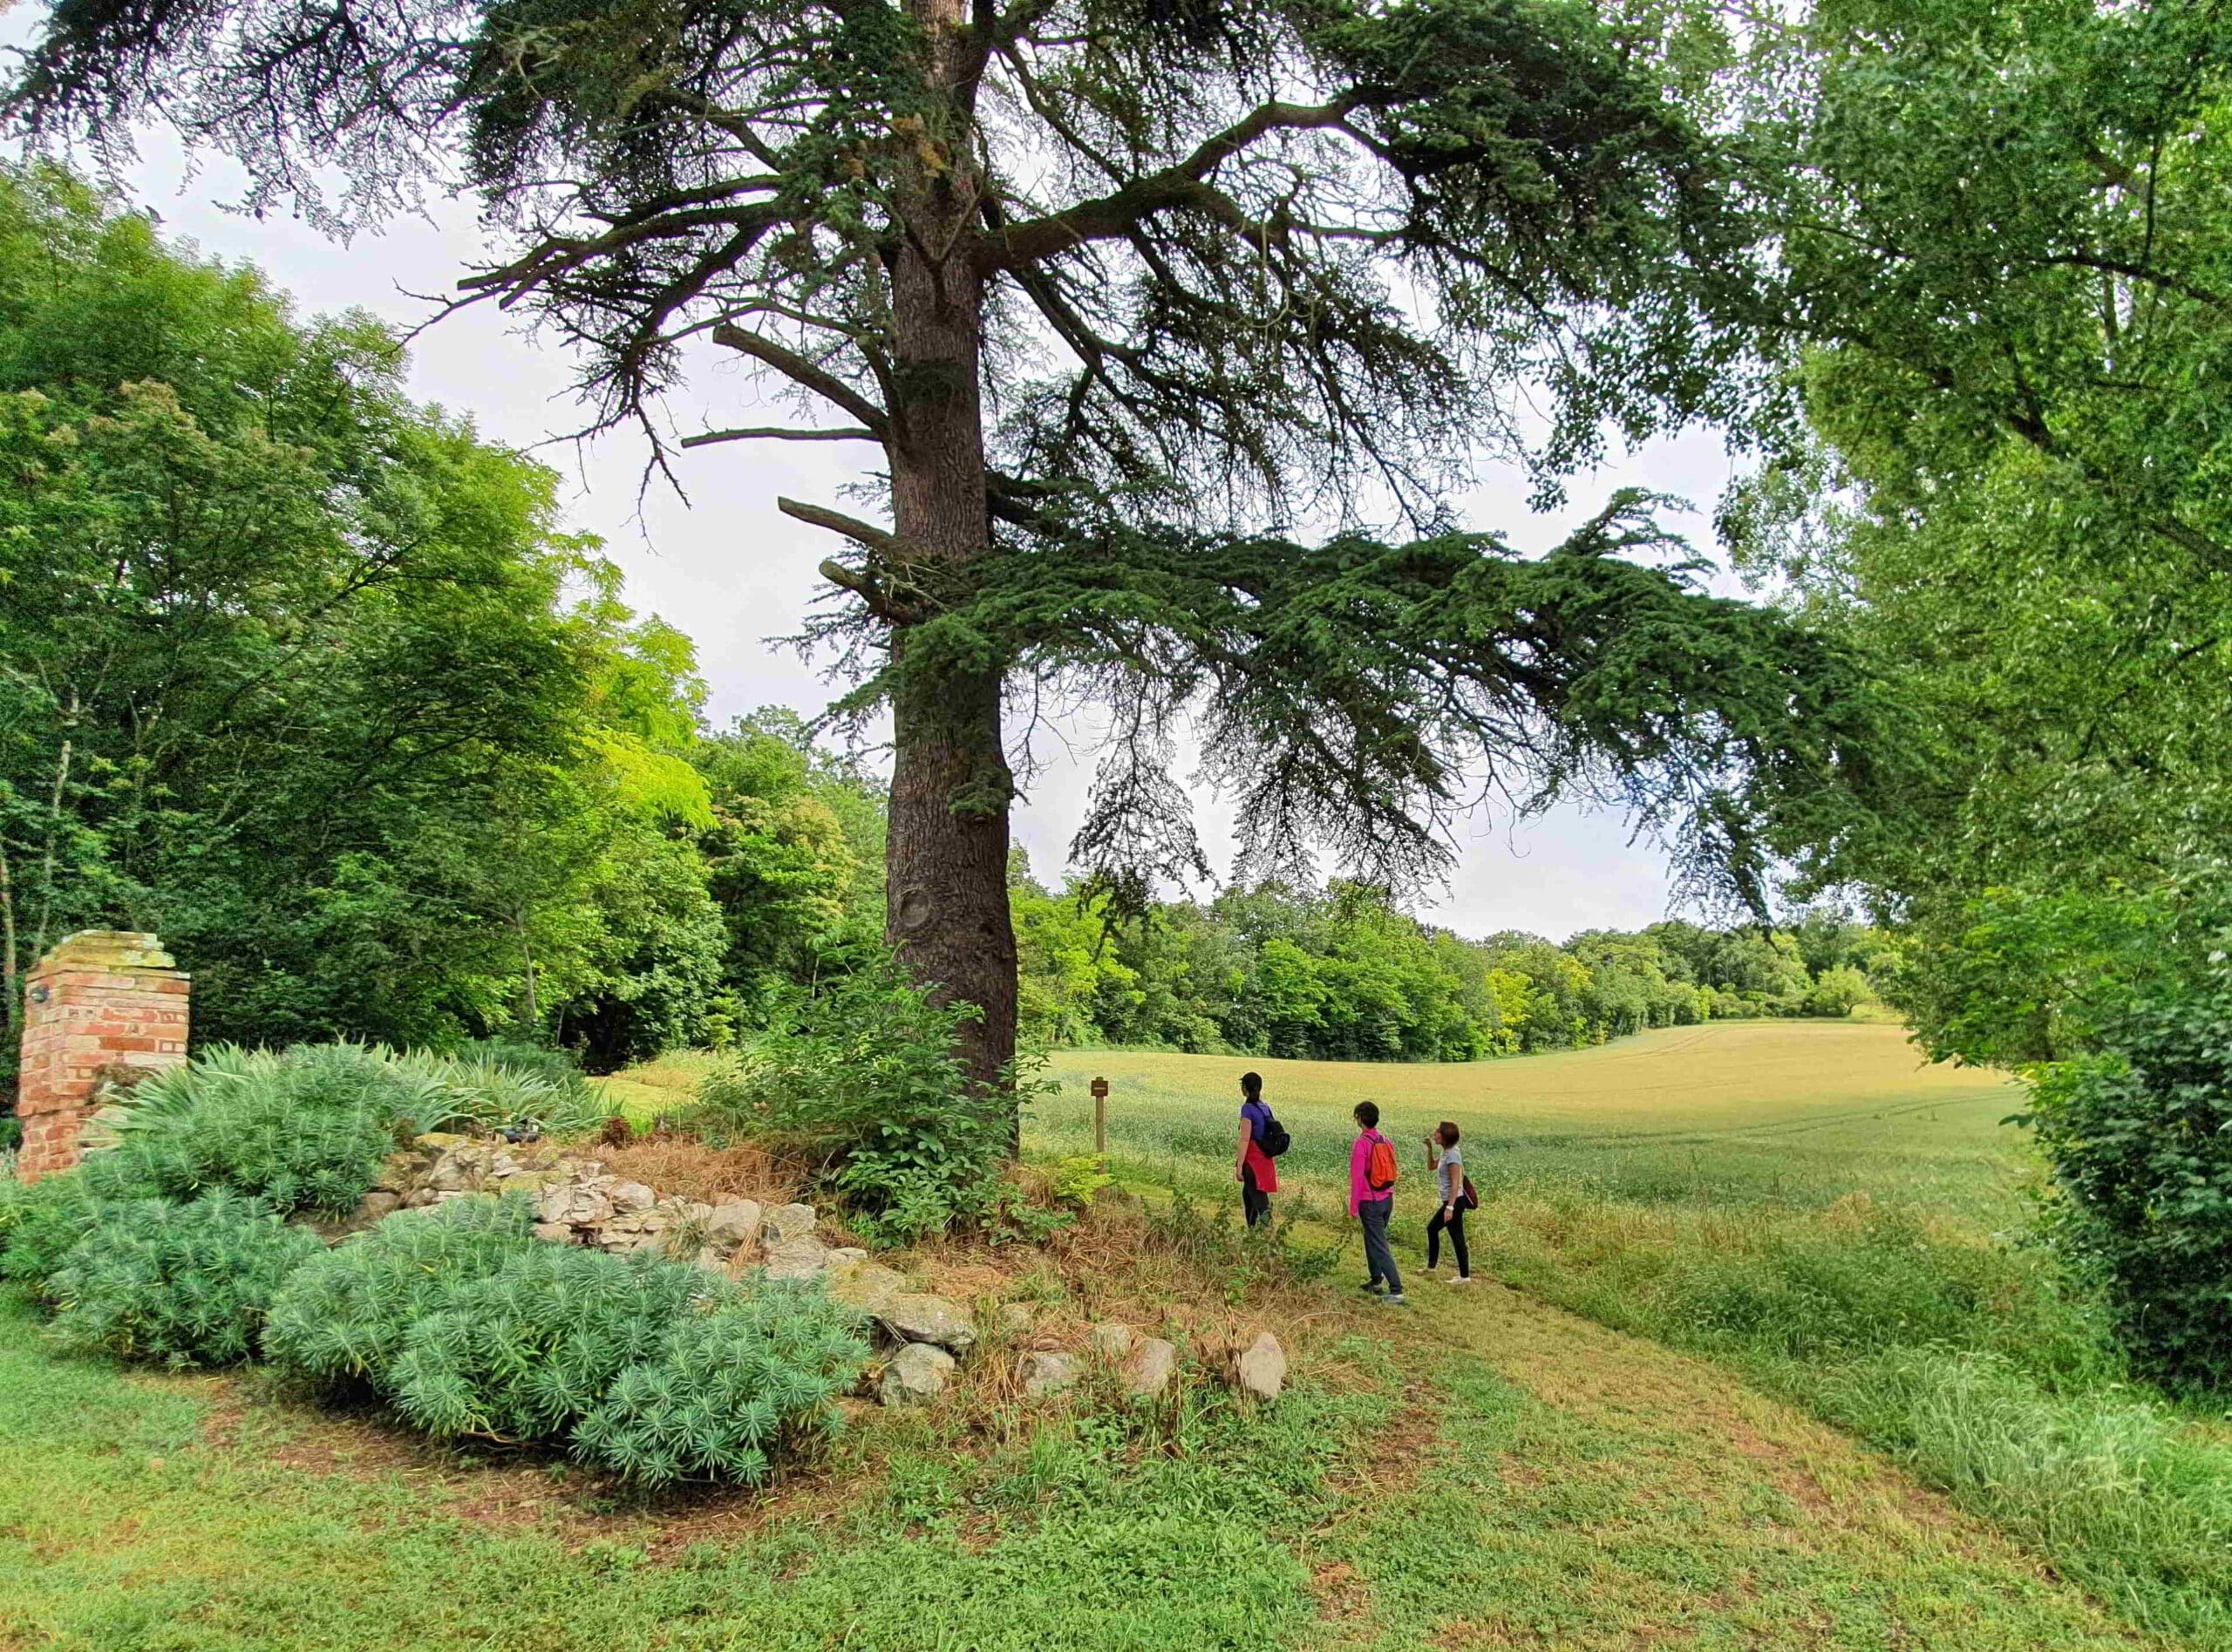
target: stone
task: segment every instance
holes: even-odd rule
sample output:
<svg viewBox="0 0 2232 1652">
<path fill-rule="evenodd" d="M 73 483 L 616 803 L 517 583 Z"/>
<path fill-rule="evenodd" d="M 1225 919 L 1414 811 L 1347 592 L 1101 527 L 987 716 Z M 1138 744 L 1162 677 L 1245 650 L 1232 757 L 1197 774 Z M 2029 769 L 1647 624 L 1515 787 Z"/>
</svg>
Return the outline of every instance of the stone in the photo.
<svg viewBox="0 0 2232 1652">
<path fill-rule="evenodd" d="M 1282 1392 L 1287 1370 L 1287 1358 L 1278 1339 L 1269 1331 L 1262 1333 L 1235 1359 L 1233 1373 L 1235 1384 L 1243 1392 L 1258 1400 L 1268 1402 L 1276 1399 Z"/>
<path fill-rule="evenodd" d="M 1119 1374 L 1126 1391 L 1135 1397 L 1153 1397 L 1162 1393 L 1177 1372 L 1178 1351 L 1174 1343 L 1163 1338 L 1140 1337 L 1119 1366 Z"/>
<path fill-rule="evenodd" d="M 405 1208 L 422 1208 L 436 1203 L 438 1195 L 432 1189 L 421 1186 L 413 1189 L 404 1196 L 403 1203 Z"/>
<path fill-rule="evenodd" d="M 791 1203 L 772 1207 L 766 1213 L 764 1220 L 764 1234 L 771 1247 L 811 1234 L 816 1226 L 817 1217 L 813 1207 L 800 1203 Z"/>
<path fill-rule="evenodd" d="M 402 1199 L 397 1193 L 376 1187 L 361 1199 L 352 1219 L 361 1220 L 365 1227 L 383 1219 L 402 1207 Z"/>
<path fill-rule="evenodd" d="M 545 1188 L 538 1200 L 537 1213 L 542 1221 L 573 1227 L 586 1227 L 608 1220 L 615 1214 L 612 1201 L 604 1190 L 593 1182 L 567 1182 Z"/>
<path fill-rule="evenodd" d="M 1078 1375 L 1076 1356 L 1066 1353 L 1038 1351 L 1024 1354 L 1017 1368 L 1026 1395 L 1042 1397 L 1061 1393 L 1076 1384 Z"/>
<path fill-rule="evenodd" d="M 650 1248 L 660 1244 L 671 1223 L 670 1217 L 654 1210 L 644 1210 L 615 1216 L 590 1229 L 590 1242 L 607 1251 L 622 1254 Z"/>
<path fill-rule="evenodd" d="M 863 1263 L 840 1272 L 833 1272 L 829 1291 L 834 1299 L 873 1315 L 892 1299 L 906 1290 L 906 1281 L 894 1270 L 874 1263 Z"/>
<path fill-rule="evenodd" d="M 925 1293 L 901 1293 L 888 1299 L 874 1312 L 875 1318 L 892 1336 L 899 1341 L 936 1343 L 958 1354 L 973 1345 L 976 1336 L 976 1327 L 963 1310 L 946 1299 Z"/>
<path fill-rule="evenodd" d="M 626 1213 L 647 1211 L 658 1202 L 657 1194 L 651 1188 L 641 1183 L 629 1180 L 618 1180 L 612 1183 L 607 1192 L 615 1212 Z"/>
<path fill-rule="evenodd" d="M 762 1205 L 747 1198 L 721 1201 L 712 1207 L 706 1219 L 706 1232 L 713 1243 L 732 1247 L 757 1241 L 764 1214 Z"/>
<path fill-rule="evenodd" d="M 855 1247 L 841 1247 L 829 1250 L 830 1265 L 834 1268 L 850 1268 L 865 1262 L 869 1254 L 867 1250 Z"/>
<path fill-rule="evenodd" d="M 534 1238 L 548 1242 L 564 1244 L 574 1243 L 575 1229 L 563 1224 L 540 1221 L 533 1225 L 531 1232 Z"/>
<path fill-rule="evenodd" d="M 764 1263 L 766 1277 L 772 1280 L 808 1279 L 825 1274 L 828 1267 L 828 1248 L 809 1234 L 770 1245 Z"/>
<path fill-rule="evenodd" d="M 1113 1362 L 1123 1360 L 1140 1340 L 1139 1334 L 1129 1326 L 1113 1323 L 1105 1323 L 1093 1326 L 1089 1337 L 1094 1354 L 1105 1360 Z"/>
<path fill-rule="evenodd" d="M 942 1349 L 928 1343 L 910 1343 L 901 1349 L 887 1364 L 877 1387 L 877 1398 L 887 1407 L 925 1403 L 936 1397 L 947 1386 L 956 1366 L 954 1358 Z"/>
<path fill-rule="evenodd" d="M 424 1185 L 438 1193 L 461 1193 L 479 1190 L 489 1177 L 496 1153 L 482 1144 L 466 1140 L 446 1148 L 423 1178 Z"/>
<path fill-rule="evenodd" d="M 1035 1322 L 1037 1313 L 1035 1305 L 1028 1302 L 1013 1302 L 1000 1304 L 996 1311 L 997 1322 L 1002 1330 L 1017 1335 L 1028 1332 Z"/>
<path fill-rule="evenodd" d="M 426 1146 L 423 1142 L 404 1148 L 386 1157 L 375 1180 L 374 1188 L 400 1193 L 406 1193 L 418 1185 L 420 1180 L 440 1157 L 440 1149 Z"/>
</svg>

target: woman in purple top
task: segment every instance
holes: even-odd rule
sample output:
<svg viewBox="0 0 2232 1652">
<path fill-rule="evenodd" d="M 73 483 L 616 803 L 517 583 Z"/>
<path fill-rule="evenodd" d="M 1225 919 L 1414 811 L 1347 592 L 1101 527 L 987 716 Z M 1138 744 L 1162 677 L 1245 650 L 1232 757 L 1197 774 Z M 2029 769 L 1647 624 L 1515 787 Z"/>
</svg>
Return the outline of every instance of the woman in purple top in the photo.
<svg viewBox="0 0 2232 1652">
<path fill-rule="evenodd" d="M 1261 1096 L 1261 1075 L 1251 1071 L 1242 1075 L 1240 1082 L 1243 1098 L 1240 1112 L 1240 1129 L 1236 1146 L 1235 1176 L 1242 1189 L 1243 1210 L 1247 1225 L 1253 1228 L 1269 1214 L 1269 1195 L 1279 1190 L 1275 1162 L 1262 1149 L 1262 1141 L 1264 1127 L 1273 1116 Z"/>
<path fill-rule="evenodd" d="M 1352 1146 L 1350 1170 L 1350 1211 L 1361 1223 L 1369 1276 L 1362 1288 L 1376 1294 L 1384 1288 L 1389 1303 L 1405 1302 L 1402 1281 L 1389 1246 L 1388 1231 L 1392 1206 L 1392 1186 L 1372 1187 L 1368 1172 L 1374 1146 L 1386 1141 L 1378 1130 L 1379 1109 L 1369 1101 L 1358 1104 L 1353 1114 L 1360 1131 Z"/>
</svg>

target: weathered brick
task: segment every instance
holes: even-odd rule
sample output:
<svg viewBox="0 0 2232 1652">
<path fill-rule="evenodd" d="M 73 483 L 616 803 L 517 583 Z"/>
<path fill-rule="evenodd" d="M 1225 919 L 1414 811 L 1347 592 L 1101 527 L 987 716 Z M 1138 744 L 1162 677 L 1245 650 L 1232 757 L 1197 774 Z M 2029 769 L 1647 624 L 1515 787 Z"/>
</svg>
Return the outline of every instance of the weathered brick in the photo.
<svg viewBox="0 0 2232 1652">
<path fill-rule="evenodd" d="M 190 982 L 151 934 L 86 930 L 67 937 L 31 969 L 27 983 L 17 1105 L 24 1132 L 17 1168 L 25 1180 L 70 1167 L 77 1160 L 78 1131 L 105 1069 L 120 1065 L 146 1070 L 177 1064 L 186 1059 Z"/>
</svg>

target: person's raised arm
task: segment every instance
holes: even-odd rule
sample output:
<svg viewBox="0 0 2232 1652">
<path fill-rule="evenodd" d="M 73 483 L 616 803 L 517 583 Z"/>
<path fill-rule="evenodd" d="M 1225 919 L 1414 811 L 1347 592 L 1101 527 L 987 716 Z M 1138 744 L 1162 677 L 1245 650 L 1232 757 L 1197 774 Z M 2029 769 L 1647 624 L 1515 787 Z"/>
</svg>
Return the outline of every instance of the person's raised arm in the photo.
<svg viewBox="0 0 2232 1652">
<path fill-rule="evenodd" d="M 1240 1122 L 1235 1159 L 1235 1180 L 1242 1180 L 1244 1175 L 1248 1148 L 1253 1137 L 1253 1122 L 1244 1116 Z"/>
</svg>

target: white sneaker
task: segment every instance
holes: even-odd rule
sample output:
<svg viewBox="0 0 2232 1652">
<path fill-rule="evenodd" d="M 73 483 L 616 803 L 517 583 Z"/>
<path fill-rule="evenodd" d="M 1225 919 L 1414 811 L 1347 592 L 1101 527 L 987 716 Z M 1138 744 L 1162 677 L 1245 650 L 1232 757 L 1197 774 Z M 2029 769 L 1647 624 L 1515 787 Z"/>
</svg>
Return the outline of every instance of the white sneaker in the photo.
<svg viewBox="0 0 2232 1652">
<path fill-rule="evenodd" d="M 1454 1287 L 1473 1285 L 1473 1281 L 1471 1275 L 1455 1275 L 1444 1281 L 1447 1285 Z"/>
</svg>

